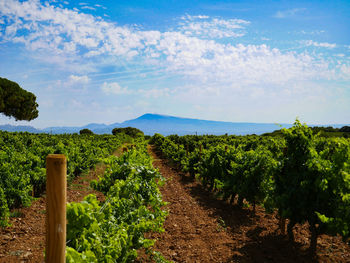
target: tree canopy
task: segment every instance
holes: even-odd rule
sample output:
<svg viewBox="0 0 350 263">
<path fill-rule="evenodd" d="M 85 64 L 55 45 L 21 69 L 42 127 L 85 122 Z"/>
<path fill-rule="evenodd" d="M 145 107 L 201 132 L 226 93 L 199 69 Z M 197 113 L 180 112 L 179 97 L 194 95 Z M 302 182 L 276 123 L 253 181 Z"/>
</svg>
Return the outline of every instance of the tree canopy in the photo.
<svg viewBox="0 0 350 263">
<path fill-rule="evenodd" d="M 124 128 L 115 128 L 112 130 L 112 134 L 115 135 L 119 133 L 123 133 L 128 135 L 132 137 L 142 136 L 145 134 L 142 131 L 136 128 L 132 127 L 128 127 Z"/>
<path fill-rule="evenodd" d="M 85 135 L 83 134 L 89 135 L 93 135 L 94 134 L 90 129 L 84 128 L 86 129 L 83 129 L 79 131 L 80 135 Z"/>
<path fill-rule="evenodd" d="M 350 132 L 350 126 L 344 126 L 338 130 L 341 132 Z"/>
<path fill-rule="evenodd" d="M 38 108 L 37 110 L 38 105 L 36 102 L 36 97 L 34 94 L 23 89 L 15 82 L 9 80 L 5 78 L 0 78 L 0 113 L 2 113 L 6 116 L 15 118 L 15 120 L 25 120 L 29 121 L 34 119 L 38 117 Z"/>
</svg>

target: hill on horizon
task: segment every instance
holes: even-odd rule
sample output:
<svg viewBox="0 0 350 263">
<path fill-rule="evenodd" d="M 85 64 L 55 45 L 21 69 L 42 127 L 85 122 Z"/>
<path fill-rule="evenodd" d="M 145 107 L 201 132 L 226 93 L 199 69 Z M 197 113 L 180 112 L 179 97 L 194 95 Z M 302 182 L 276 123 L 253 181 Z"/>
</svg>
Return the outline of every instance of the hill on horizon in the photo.
<svg viewBox="0 0 350 263">
<path fill-rule="evenodd" d="M 50 127 L 42 129 L 38 129 L 30 126 L 0 125 L 0 130 L 3 130 L 13 132 L 17 131 L 20 132 L 43 133 L 61 134 L 66 133 L 79 133 L 80 130 L 86 128 L 91 130 L 97 134 L 111 134 L 113 128 L 120 127 L 127 127 L 129 126 L 137 128 L 143 131 L 145 135 L 152 135 L 155 133 L 159 133 L 166 136 L 172 134 L 184 135 L 193 134 L 199 134 L 197 135 L 208 134 L 218 135 L 229 134 L 240 135 L 255 134 L 259 135 L 268 132 L 272 132 L 281 128 L 288 128 L 292 126 L 291 124 L 258 123 L 242 122 L 229 122 L 206 120 L 187 118 L 156 114 L 147 113 L 137 118 L 125 121 L 121 123 L 114 123 L 109 125 L 105 124 L 90 123 L 84 126 L 76 127 L 70 127 L 66 126 L 58 127 Z M 341 123 L 336 125 L 331 125 L 334 127 L 342 127 Z"/>
</svg>

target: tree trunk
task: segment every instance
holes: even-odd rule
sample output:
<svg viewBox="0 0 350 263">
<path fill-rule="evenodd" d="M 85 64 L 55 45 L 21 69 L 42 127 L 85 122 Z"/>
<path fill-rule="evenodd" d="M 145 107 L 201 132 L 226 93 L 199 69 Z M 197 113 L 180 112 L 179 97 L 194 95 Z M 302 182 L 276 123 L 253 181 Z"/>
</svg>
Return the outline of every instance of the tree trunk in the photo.
<svg viewBox="0 0 350 263">
<path fill-rule="evenodd" d="M 212 191 L 214 190 L 215 184 L 214 180 L 212 179 L 210 179 L 210 183 L 209 190 Z"/>
<path fill-rule="evenodd" d="M 243 198 L 240 196 L 238 196 L 238 203 L 239 207 L 243 207 Z"/>
<path fill-rule="evenodd" d="M 235 201 L 236 194 L 232 194 L 231 196 L 230 203 L 232 206 L 234 203 L 234 199 Z"/>
<path fill-rule="evenodd" d="M 284 218 L 281 216 L 280 215 L 279 222 L 280 230 L 282 235 L 285 235 L 286 231 L 286 222 L 285 218 Z"/>
<path fill-rule="evenodd" d="M 233 196 L 231 195 L 229 195 L 228 199 L 228 203 L 231 204 L 232 204 L 232 202 Z"/>
<path fill-rule="evenodd" d="M 287 227 L 287 231 L 288 235 L 290 241 L 294 241 L 294 237 L 293 228 L 295 224 L 294 222 L 290 221 Z"/>
<path fill-rule="evenodd" d="M 317 242 L 318 233 L 317 229 L 318 230 L 314 224 L 310 224 L 311 237 L 310 244 L 310 254 L 313 258 L 314 257 L 316 256 Z"/>
</svg>

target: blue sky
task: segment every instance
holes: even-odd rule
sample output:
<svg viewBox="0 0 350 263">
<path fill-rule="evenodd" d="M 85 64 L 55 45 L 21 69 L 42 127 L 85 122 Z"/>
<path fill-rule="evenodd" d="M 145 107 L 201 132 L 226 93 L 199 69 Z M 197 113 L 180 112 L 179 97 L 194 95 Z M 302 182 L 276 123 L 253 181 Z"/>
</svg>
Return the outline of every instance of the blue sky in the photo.
<svg viewBox="0 0 350 263">
<path fill-rule="evenodd" d="M 292 123 L 297 116 L 301 121 L 314 124 L 350 123 L 350 15 L 350 1 L 112 1 L 28 1 L 0 0 L 0 76 L 17 82 L 22 87 L 34 93 L 39 104 L 39 118 L 30 122 L 17 122 L 1 115 L 0 124 L 13 124 L 32 125 L 36 127 L 61 126 L 78 126 L 90 123 L 114 123 L 137 117 L 145 113 L 155 113 L 186 117 L 237 122 L 257 122 Z"/>
</svg>

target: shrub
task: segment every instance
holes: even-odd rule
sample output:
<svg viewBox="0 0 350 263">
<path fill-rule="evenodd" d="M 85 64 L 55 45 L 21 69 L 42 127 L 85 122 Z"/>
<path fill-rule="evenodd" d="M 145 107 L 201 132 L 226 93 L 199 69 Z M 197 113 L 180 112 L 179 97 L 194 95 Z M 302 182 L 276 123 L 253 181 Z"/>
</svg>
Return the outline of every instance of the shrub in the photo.
<svg viewBox="0 0 350 263">
<path fill-rule="evenodd" d="M 132 127 L 127 127 L 125 128 L 115 128 L 112 130 L 112 134 L 114 135 L 118 134 L 123 133 L 132 137 L 144 136 L 144 133 L 140 130 L 136 128 Z"/>
<path fill-rule="evenodd" d="M 94 134 L 91 130 L 86 128 L 87 129 L 83 129 L 79 131 L 80 135 L 86 134 L 89 135 L 93 135 Z"/>
</svg>

